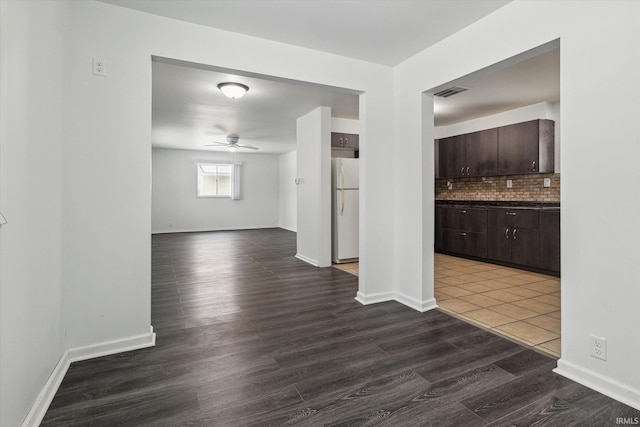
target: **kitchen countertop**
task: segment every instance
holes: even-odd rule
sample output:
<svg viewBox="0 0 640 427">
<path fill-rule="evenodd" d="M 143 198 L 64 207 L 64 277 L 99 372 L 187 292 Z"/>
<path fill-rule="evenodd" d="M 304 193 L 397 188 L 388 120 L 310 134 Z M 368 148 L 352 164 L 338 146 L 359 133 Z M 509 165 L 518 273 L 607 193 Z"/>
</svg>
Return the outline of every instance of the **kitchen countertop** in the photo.
<svg viewBox="0 0 640 427">
<path fill-rule="evenodd" d="M 497 208 L 520 209 L 552 210 L 560 210 L 560 202 L 540 202 L 518 201 L 472 201 L 450 200 L 436 200 L 436 206 L 463 207 L 486 208 Z"/>
</svg>

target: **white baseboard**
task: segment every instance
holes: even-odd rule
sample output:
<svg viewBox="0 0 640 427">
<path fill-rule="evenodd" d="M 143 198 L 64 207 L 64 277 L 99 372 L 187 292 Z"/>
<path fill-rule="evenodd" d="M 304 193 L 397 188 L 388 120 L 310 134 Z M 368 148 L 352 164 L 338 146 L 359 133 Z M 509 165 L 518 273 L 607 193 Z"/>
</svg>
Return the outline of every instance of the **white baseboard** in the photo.
<svg viewBox="0 0 640 427">
<path fill-rule="evenodd" d="M 367 305 L 394 300 L 394 292 L 388 292 L 369 295 L 366 295 L 359 291 L 354 299 L 364 305 Z"/>
<path fill-rule="evenodd" d="M 223 231 L 246 230 L 263 229 L 280 228 L 282 227 L 271 225 L 265 225 L 261 226 L 237 226 L 233 227 L 211 228 L 176 228 L 164 229 L 152 230 L 152 234 L 184 233 L 201 232 Z"/>
<path fill-rule="evenodd" d="M 109 341 L 87 346 L 74 348 L 68 350 L 68 356 L 71 363 L 75 362 L 109 355 L 129 351 L 155 346 L 155 339 L 156 335 L 153 331 L 153 326 L 148 334 L 143 334 L 122 339 Z"/>
<path fill-rule="evenodd" d="M 408 296 L 398 292 L 395 292 L 395 300 L 405 305 L 418 311 L 423 312 L 429 311 L 437 308 L 436 300 L 433 298 L 424 301 L 420 301 Z"/>
<path fill-rule="evenodd" d="M 26 417 L 22 423 L 22 427 L 34 427 L 39 426 L 43 419 L 70 365 L 70 362 L 68 356 L 68 351 L 65 351 L 52 372 L 44 386 L 40 392 Z"/>
<path fill-rule="evenodd" d="M 318 261 L 312 259 L 298 253 L 294 257 L 303 261 L 316 267 L 319 267 L 319 265 Z"/>
<path fill-rule="evenodd" d="M 22 424 L 22 427 L 35 427 L 40 425 L 62 381 L 72 362 L 84 360 L 139 349 L 155 346 L 155 334 L 152 326 L 149 333 L 126 338 L 119 340 L 114 340 L 87 346 L 74 348 L 66 350 L 62 356 L 39 394 Z"/>
<path fill-rule="evenodd" d="M 421 312 L 425 312 L 437 308 L 436 300 L 432 298 L 425 301 L 419 301 L 413 298 L 398 292 L 387 292 L 369 295 L 366 295 L 359 291 L 354 299 L 364 305 L 372 304 L 394 300 L 413 309 Z"/>
<path fill-rule="evenodd" d="M 640 390 L 631 387 L 611 379 L 567 361 L 560 359 L 554 372 L 601 393 L 618 401 L 634 408 L 640 411 Z"/>
</svg>

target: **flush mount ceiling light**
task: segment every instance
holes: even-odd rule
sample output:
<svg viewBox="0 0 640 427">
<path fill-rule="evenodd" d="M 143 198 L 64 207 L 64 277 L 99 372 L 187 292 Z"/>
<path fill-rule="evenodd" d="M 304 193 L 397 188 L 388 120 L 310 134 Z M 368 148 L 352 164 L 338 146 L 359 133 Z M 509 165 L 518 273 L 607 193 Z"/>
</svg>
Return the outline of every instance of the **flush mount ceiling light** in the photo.
<svg viewBox="0 0 640 427">
<path fill-rule="evenodd" d="M 243 84 L 232 82 L 224 82 L 226 83 L 221 83 L 217 86 L 224 95 L 230 98 L 235 99 L 241 98 L 249 89 L 249 87 Z"/>
</svg>

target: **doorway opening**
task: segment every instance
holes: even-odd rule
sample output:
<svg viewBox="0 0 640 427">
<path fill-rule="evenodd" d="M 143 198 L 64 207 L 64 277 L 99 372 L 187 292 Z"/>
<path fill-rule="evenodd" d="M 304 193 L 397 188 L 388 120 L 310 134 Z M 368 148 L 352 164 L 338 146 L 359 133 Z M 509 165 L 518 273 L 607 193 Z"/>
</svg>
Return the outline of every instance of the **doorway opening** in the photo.
<svg viewBox="0 0 640 427">
<path fill-rule="evenodd" d="M 289 79 L 168 58 L 152 56 L 152 234 L 204 231 L 236 230 L 279 227 L 297 234 L 297 257 L 316 266 L 329 266 L 331 257 L 330 186 L 330 132 L 359 132 L 361 91 Z M 300 119 L 320 109 L 326 110 L 321 121 L 313 121 L 301 136 Z M 248 90 L 242 98 L 227 97 L 219 88 L 235 83 Z M 338 148 L 344 153 L 354 145 L 350 139 L 348 147 Z M 205 183 L 217 191 L 201 189 Z"/>
<path fill-rule="evenodd" d="M 433 97 L 434 119 L 435 203 L 434 294 L 440 309 L 448 313 L 557 358 L 561 353 L 560 300 L 560 44 L 557 40 L 428 91 Z"/>
</svg>

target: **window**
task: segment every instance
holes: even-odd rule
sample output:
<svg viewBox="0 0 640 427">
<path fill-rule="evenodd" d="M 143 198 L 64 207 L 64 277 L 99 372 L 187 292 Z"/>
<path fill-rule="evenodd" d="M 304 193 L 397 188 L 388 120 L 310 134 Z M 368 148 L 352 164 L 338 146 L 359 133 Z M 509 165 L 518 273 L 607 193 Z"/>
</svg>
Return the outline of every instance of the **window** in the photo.
<svg viewBox="0 0 640 427">
<path fill-rule="evenodd" d="M 198 163 L 198 197 L 228 197 L 232 199 L 237 199 L 239 194 L 238 165 L 232 164 L 202 163 Z"/>
</svg>

